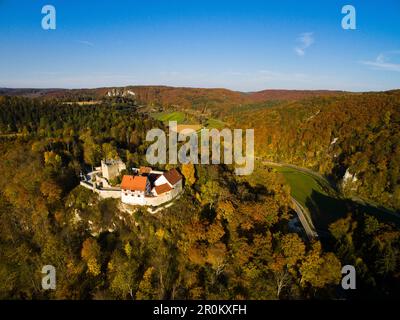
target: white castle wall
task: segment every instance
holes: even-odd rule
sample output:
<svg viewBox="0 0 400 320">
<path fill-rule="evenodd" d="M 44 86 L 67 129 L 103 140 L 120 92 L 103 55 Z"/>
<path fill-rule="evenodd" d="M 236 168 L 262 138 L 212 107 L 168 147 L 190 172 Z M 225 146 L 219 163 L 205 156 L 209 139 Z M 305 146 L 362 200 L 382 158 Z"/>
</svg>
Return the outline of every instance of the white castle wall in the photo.
<svg viewBox="0 0 400 320">
<path fill-rule="evenodd" d="M 146 197 L 146 204 L 149 206 L 158 206 L 169 201 L 170 201 L 176 197 L 182 190 L 182 180 L 180 180 L 171 191 L 162 194 L 155 197 Z"/>
<path fill-rule="evenodd" d="M 100 197 L 104 199 L 109 198 L 119 199 L 121 198 L 121 194 L 120 190 L 100 190 L 96 189 L 95 192 L 99 194 Z"/>
<path fill-rule="evenodd" d="M 121 191 L 120 193 L 121 201 L 126 204 L 135 205 L 146 205 L 146 199 L 142 193 L 132 193 L 130 192 L 128 193 L 124 191 Z"/>
</svg>

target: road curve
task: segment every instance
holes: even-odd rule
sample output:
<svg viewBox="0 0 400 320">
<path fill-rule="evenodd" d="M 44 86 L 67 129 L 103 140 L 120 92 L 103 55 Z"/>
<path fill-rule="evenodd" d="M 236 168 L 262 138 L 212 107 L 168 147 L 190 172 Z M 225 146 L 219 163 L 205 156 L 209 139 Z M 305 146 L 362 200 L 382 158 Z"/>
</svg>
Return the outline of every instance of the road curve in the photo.
<svg viewBox="0 0 400 320">
<path fill-rule="evenodd" d="M 293 208 L 297 214 L 298 218 L 304 229 L 308 239 L 311 241 L 318 238 L 318 234 L 315 227 L 310 219 L 311 219 L 311 216 L 307 209 L 302 206 L 292 195 L 291 197 Z M 312 174 L 319 177 L 319 178 L 324 179 L 322 176 L 308 169 L 299 167 L 293 165 L 287 164 L 283 164 L 264 160 L 262 163 L 266 165 L 277 166 L 286 166 L 294 168 L 307 173 Z M 263 160 L 260 157 L 259 160 Z M 306 219 L 308 215 L 309 219 Z"/>
<path fill-rule="evenodd" d="M 293 208 L 297 214 L 298 217 L 304 229 L 308 239 L 311 241 L 318 238 L 318 234 L 313 223 L 308 221 L 306 217 L 306 209 L 303 207 L 301 205 L 297 200 L 292 197 L 291 197 Z"/>
</svg>

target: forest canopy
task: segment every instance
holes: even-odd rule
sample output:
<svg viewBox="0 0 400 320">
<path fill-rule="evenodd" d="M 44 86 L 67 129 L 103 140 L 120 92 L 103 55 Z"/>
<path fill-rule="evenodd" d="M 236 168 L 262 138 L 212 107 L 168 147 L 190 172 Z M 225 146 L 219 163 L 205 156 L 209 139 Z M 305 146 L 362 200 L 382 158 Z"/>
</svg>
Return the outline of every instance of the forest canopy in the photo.
<svg viewBox="0 0 400 320">
<path fill-rule="evenodd" d="M 280 174 L 271 169 L 256 167 L 257 179 L 236 177 L 228 165 L 185 165 L 177 167 L 185 179 L 184 193 L 172 206 L 154 214 L 139 206 L 132 215 L 124 210 L 117 199 L 99 199 L 96 194 L 79 186 L 80 173 L 98 165 L 102 158 L 121 158 L 129 167 L 145 165 L 146 130 L 165 125 L 139 110 L 138 102 L 128 99 L 104 99 L 94 104 L 67 103 L 59 98 L 38 99 L 15 97 L 0 97 L 0 253 L 0 299 L 275 299 L 342 298 L 357 296 L 390 296 L 398 294 L 400 233 L 395 227 L 359 212 L 352 212 L 330 225 L 330 239 L 309 241 L 301 232 L 295 232 L 289 225 L 295 214 L 291 206 L 290 190 Z M 395 194 L 398 187 L 398 169 L 396 165 L 398 150 L 399 93 L 388 93 L 322 98 L 284 103 L 243 113 L 235 122 L 243 127 L 255 126 L 258 145 L 267 145 L 271 148 L 258 148 L 259 155 L 312 167 L 337 179 L 349 168 L 362 183 L 356 192 L 392 206 L 398 205 L 389 194 Z M 363 291 L 348 293 L 340 289 L 341 267 L 345 264 L 355 264 Z M 41 289 L 42 265 L 54 265 L 57 270 L 57 288 L 53 292 Z M 366 111 L 362 104 L 367 103 L 373 109 Z M 293 145 L 293 138 L 302 142 L 297 145 Z"/>
</svg>

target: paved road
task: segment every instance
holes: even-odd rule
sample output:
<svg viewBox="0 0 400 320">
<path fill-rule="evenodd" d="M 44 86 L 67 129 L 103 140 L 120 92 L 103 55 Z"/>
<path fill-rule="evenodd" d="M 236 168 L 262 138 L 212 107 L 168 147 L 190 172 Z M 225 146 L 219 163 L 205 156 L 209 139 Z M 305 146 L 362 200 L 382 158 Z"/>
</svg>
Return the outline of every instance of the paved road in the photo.
<svg viewBox="0 0 400 320">
<path fill-rule="evenodd" d="M 302 225 L 307 237 L 310 241 L 318 238 L 318 234 L 315 227 L 310 219 L 307 219 L 307 215 L 309 218 L 311 216 L 307 209 L 302 206 L 295 198 L 291 196 L 292 204 L 293 204 L 293 208 L 297 214 L 299 220 Z M 323 177 L 319 175 L 308 169 L 303 168 L 292 165 L 285 164 L 268 161 L 262 161 L 263 164 L 273 166 L 281 166 L 279 167 L 286 166 L 291 167 L 310 174 L 314 174 L 322 179 Z M 262 160 L 261 158 L 255 159 Z"/>
<path fill-rule="evenodd" d="M 297 214 L 300 221 L 302 225 L 309 240 L 311 241 L 318 238 L 318 234 L 315 228 L 315 227 L 311 221 L 307 220 L 306 215 L 310 216 L 307 211 L 297 200 L 292 197 L 291 198 L 293 204 L 293 208 Z"/>
<path fill-rule="evenodd" d="M 321 230 L 317 230 L 314 225 L 311 219 L 311 215 L 307 208 L 303 207 L 295 198 L 291 196 L 293 207 L 294 211 L 295 210 L 308 238 L 310 241 L 317 238 L 321 237 L 325 237 L 329 235 L 328 231 Z M 328 181 L 325 177 L 318 173 L 313 171 L 310 169 L 304 168 L 294 165 L 283 163 L 278 163 L 270 161 L 264 161 L 260 158 L 257 160 L 261 160 L 263 164 L 271 166 L 288 167 L 293 168 L 299 171 L 307 173 L 321 180 L 326 182 L 332 189 L 336 194 L 339 198 L 339 193 L 337 190 L 335 185 Z"/>
</svg>

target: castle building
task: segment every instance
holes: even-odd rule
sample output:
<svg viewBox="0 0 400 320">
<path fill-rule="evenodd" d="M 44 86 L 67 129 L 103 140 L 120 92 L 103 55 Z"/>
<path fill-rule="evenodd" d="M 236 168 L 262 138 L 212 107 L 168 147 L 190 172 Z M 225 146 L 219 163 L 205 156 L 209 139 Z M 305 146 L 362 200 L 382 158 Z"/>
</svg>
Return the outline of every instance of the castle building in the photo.
<svg viewBox="0 0 400 320">
<path fill-rule="evenodd" d="M 176 169 L 172 169 L 166 172 L 154 171 L 148 167 L 142 167 L 137 171 L 138 175 L 124 175 L 121 184 L 121 201 L 126 204 L 135 205 L 141 205 L 156 206 L 169 201 L 176 197 L 182 190 L 182 177 Z"/>
<path fill-rule="evenodd" d="M 108 180 L 112 180 L 119 176 L 123 170 L 126 170 L 126 166 L 124 162 L 118 159 L 118 160 L 114 159 L 108 160 L 107 159 L 101 161 L 101 168 L 102 176 Z"/>
<path fill-rule="evenodd" d="M 120 199 L 122 203 L 130 205 L 135 205 L 157 207 L 174 199 L 183 191 L 183 178 L 179 172 L 175 169 L 171 169 L 165 172 L 154 170 L 150 167 L 131 168 L 133 174 L 129 175 L 123 175 L 121 184 L 112 186 L 109 181 L 121 175 L 121 171 L 126 170 L 126 165 L 120 160 L 101 160 L 101 167 L 98 167 L 93 171 L 85 175 L 82 175 L 80 184 L 84 187 L 90 189 L 94 192 L 98 193 L 102 199 L 111 198 Z"/>
<path fill-rule="evenodd" d="M 147 176 L 138 176 L 124 175 L 122 180 L 121 187 L 121 201 L 124 203 L 129 204 L 146 205 L 145 197 L 151 195 L 151 188 L 150 181 Z"/>
</svg>

